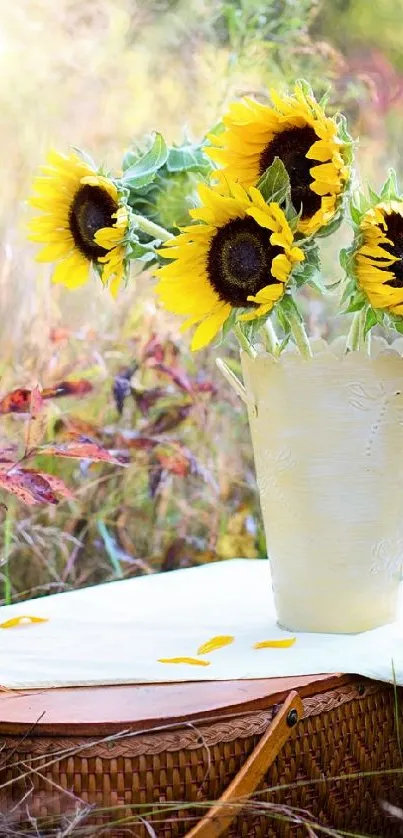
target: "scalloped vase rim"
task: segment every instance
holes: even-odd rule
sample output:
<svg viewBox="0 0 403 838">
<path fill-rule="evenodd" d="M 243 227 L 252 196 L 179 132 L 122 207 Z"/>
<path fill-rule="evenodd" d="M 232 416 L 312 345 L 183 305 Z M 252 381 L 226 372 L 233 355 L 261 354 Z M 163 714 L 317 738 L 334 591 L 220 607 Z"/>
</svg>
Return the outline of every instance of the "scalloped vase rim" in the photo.
<svg viewBox="0 0 403 838">
<path fill-rule="evenodd" d="M 361 360 L 372 361 L 379 357 L 403 357 L 403 336 L 396 338 L 392 343 L 388 343 L 385 338 L 377 336 L 373 336 L 371 340 L 371 352 L 369 353 L 362 349 L 345 352 L 345 336 L 335 338 L 335 339 L 329 342 L 322 338 L 316 338 L 309 340 L 313 354 L 313 359 L 308 359 L 304 358 L 297 347 L 291 343 L 282 351 L 280 357 L 276 357 L 262 347 L 258 349 L 255 358 L 249 357 L 250 362 L 259 359 L 267 358 L 276 363 L 280 363 L 286 359 L 294 359 L 298 358 L 304 363 L 308 363 L 313 360 L 325 357 L 333 358 L 346 363 L 356 362 L 359 358 Z M 242 349 L 242 355 L 247 357 L 247 353 Z"/>
</svg>

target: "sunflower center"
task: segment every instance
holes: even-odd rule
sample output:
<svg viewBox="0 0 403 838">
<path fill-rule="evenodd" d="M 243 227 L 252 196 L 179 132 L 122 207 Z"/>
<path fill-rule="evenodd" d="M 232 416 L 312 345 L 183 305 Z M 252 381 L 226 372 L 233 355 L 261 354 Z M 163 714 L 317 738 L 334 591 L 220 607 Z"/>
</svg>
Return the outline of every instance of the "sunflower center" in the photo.
<svg viewBox="0 0 403 838">
<path fill-rule="evenodd" d="M 391 266 L 386 269 L 392 271 L 395 278 L 384 283 L 392 287 L 399 288 L 403 288 L 403 218 L 399 213 L 393 212 L 385 216 L 386 226 L 385 234 L 394 244 L 383 244 L 382 248 L 387 251 L 393 256 L 400 260 L 396 262 Z"/>
<path fill-rule="evenodd" d="M 73 199 L 69 214 L 69 226 L 75 245 L 88 260 L 95 261 L 106 253 L 106 249 L 97 244 L 94 240 L 95 233 L 102 228 L 111 226 L 113 222 L 112 215 L 118 210 L 115 202 L 106 190 L 98 186 L 86 184 L 80 187 Z"/>
<path fill-rule="evenodd" d="M 306 155 L 313 144 L 318 138 L 313 128 L 307 125 L 301 128 L 297 127 L 289 128 L 275 135 L 260 156 L 260 174 L 261 176 L 277 157 L 282 160 L 290 179 L 291 197 L 294 208 L 298 212 L 302 209 L 302 218 L 310 218 L 321 208 L 321 197 L 315 194 L 310 187 L 313 181 L 310 171 L 316 161 L 308 160 Z"/>
<path fill-rule="evenodd" d="M 237 219 L 229 222 L 218 230 L 211 242 L 207 260 L 207 271 L 210 283 L 217 293 L 221 300 L 229 303 L 234 307 L 250 307 L 255 305 L 247 300 L 248 295 L 256 295 L 258 291 L 264 287 L 277 281 L 271 274 L 271 264 L 274 257 L 283 252 L 281 248 L 270 244 L 270 230 L 261 227 L 253 218 L 247 217 L 243 219 Z"/>
</svg>

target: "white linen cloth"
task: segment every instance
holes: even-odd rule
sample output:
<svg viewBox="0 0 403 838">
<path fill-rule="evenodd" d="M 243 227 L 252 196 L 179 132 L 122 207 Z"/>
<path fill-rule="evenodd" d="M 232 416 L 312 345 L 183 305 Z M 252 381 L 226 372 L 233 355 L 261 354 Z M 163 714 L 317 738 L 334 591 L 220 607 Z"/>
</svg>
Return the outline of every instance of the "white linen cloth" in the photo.
<svg viewBox="0 0 403 838">
<path fill-rule="evenodd" d="M 299 633 L 294 645 L 289 648 L 253 649 L 255 642 L 293 636 L 277 627 L 268 561 L 235 559 L 183 570 L 120 581 L 0 607 L 0 624 L 16 616 L 48 617 L 48 622 L 24 625 L 9 629 L 0 629 L 0 686 L 12 689 L 206 680 L 251 679 L 323 673 L 354 673 L 403 685 L 403 601 L 398 620 L 393 624 L 357 635 L 342 635 Z M 184 656 L 197 657 L 197 648 L 215 635 L 234 635 L 235 643 L 203 656 L 211 665 L 202 667 L 185 664 L 162 664 L 157 659 Z"/>
</svg>

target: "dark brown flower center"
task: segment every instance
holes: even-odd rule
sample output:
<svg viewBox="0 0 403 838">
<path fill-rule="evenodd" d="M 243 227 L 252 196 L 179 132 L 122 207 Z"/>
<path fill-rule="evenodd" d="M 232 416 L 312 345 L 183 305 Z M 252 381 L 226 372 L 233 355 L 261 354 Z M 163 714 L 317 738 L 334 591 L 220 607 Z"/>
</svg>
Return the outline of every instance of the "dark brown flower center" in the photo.
<svg viewBox="0 0 403 838">
<path fill-rule="evenodd" d="M 321 197 L 313 192 L 309 186 L 314 182 L 309 170 L 316 165 L 315 161 L 307 159 L 306 155 L 313 144 L 318 138 L 313 128 L 309 126 L 301 127 L 295 127 L 285 130 L 275 136 L 261 154 L 260 161 L 260 174 L 261 176 L 277 157 L 282 160 L 290 179 L 291 193 L 291 198 L 294 208 L 298 213 L 302 206 L 302 219 L 310 218 L 321 208 Z"/>
<path fill-rule="evenodd" d="M 99 257 L 104 256 L 107 250 L 94 242 L 95 233 L 102 228 L 111 226 L 114 221 L 112 217 L 117 209 L 117 205 L 108 192 L 100 187 L 86 184 L 80 187 L 73 199 L 69 214 L 69 226 L 76 248 L 90 261 L 96 261 Z"/>
<path fill-rule="evenodd" d="M 207 262 L 207 271 L 210 283 L 217 293 L 221 300 L 229 303 L 234 307 L 249 307 L 255 305 L 247 300 L 248 295 L 256 295 L 259 290 L 277 281 L 271 274 L 271 266 L 273 258 L 284 251 L 280 247 L 272 246 L 270 242 L 271 233 L 268 229 L 260 227 L 254 219 L 247 217 L 243 219 L 237 219 L 229 222 L 218 230 L 211 242 Z"/>
<path fill-rule="evenodd" d="M 394 244 L 385 244 L 381 245 L 383 249 L 399 260 L 392 265 L 384 268 L 389 271 L 392 271 L 395 279 L 389 280 L 384 284 L 397 288 L 403 288 L 403 218 L 399 213 L 393 212 L 385 216 L 386 226 L 385 234 Z M 380 267 L 382 267 L 382 263 L 380 259 Z"/>
</svg>

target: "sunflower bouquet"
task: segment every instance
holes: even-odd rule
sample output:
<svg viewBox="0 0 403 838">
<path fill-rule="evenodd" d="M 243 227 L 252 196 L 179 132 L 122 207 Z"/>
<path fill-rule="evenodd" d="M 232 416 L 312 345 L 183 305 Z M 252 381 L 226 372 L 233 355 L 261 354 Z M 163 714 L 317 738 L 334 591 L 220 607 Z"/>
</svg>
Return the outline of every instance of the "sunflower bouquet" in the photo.
<svg viewBox="0 0 403 838">
<path fill-rule="evenodd" d="M 38 259 L 56 263 L 53 279 L 72 288 L 83 284 L 93 270 L 114 296 L 130 274 L 145 270 L 155 278 L 153 289 L 165 309 L 181 317 L 183 329 L 192 329 L 193 350 L 222 342 L 232 329 L 242 348 L 243 385 L 224 361 L 218 363 L 227 379 L 247 405 L 279 623 L 293 630 L 358 632 L 390 621 L 396 612 L 403 547 L 399 485 L 403 471 L 402 355 L 378 336 L 370 344 L 371 330 L 377 325 L 403 332 L 403 203 L 392 171 L 379 195 L 371 190 L 367 199 L 353 181 L 353 143 L 342 115 L 326 115 L 326 100 L 317 101 L 308 83 L 299 80 L 290 96 L 271 91 L 269 104 L 248 99 L 234 104 L 202 142 L 168 146 L 159 133 L 126 151 L 121 172 L 112 175 L 76 149 L 67 156 L 53 152 L 34 185 L 33 206 L 41 212 L 31 222 L 31 237 L 43 245 Z M 319 240 L 337 230 L 349 207 L 353 243 L 339 254 L 345 277 L 337 284 L 341 311 L 353 314 L 350 330 L 336 347 L 309 340 L 300 308 L 299 291 L 309 284 L 328 294 L 320 275 Z"/>
<path fill-rule="evenodd" d="M 243 349 L 251 353 L 259 343 L 278 356 L 291 337 L 306 358 L 312 354 L 297 300 L 297 291 L 307 283 L 327 293 L 320 277 L 318 239 L 334 232 L 344 218 L 348 196 L 354 237 L 351 247 L 341 251 L 340 259 L 347 276 L 341 283 L 341 310 L 355 314 L 345 348 L 352 350 L 366 343 L 372 326 L 385 325 L 403 331 L 402 207 L 393 172 L 379 195 L 370 190 L 369 199 L 352 188 L 353 143 L 342 115 L 326 116 L 326 100 L 318 102 L 306 81 L 298 81 L 291 96 L 270 91 L 270 105 L 249 99 L 232 104 L 220 122 L 201 144 L 186 141 L 181 145 L 168 147 L 160 133 L 135 145 L 125 153 L 119 175 L 109 173 L 76 148 L 68 155 L 52 151 L 35 182 L 30 204 L 41 213 L 30 221 L 30 238 L 43 245 L 37 260 L 55 263 L 53 281 L 74 289 L 87 281 L 92 268 L 114 297 L 129 278 L 133 261 L 136 273 L 151 269 L 158 282 L 152 287 L 165 309 L 183 317 L 182 329 L 193 327 L 192 348 L 198 350 L 234 330 Z"/>
</svg>

